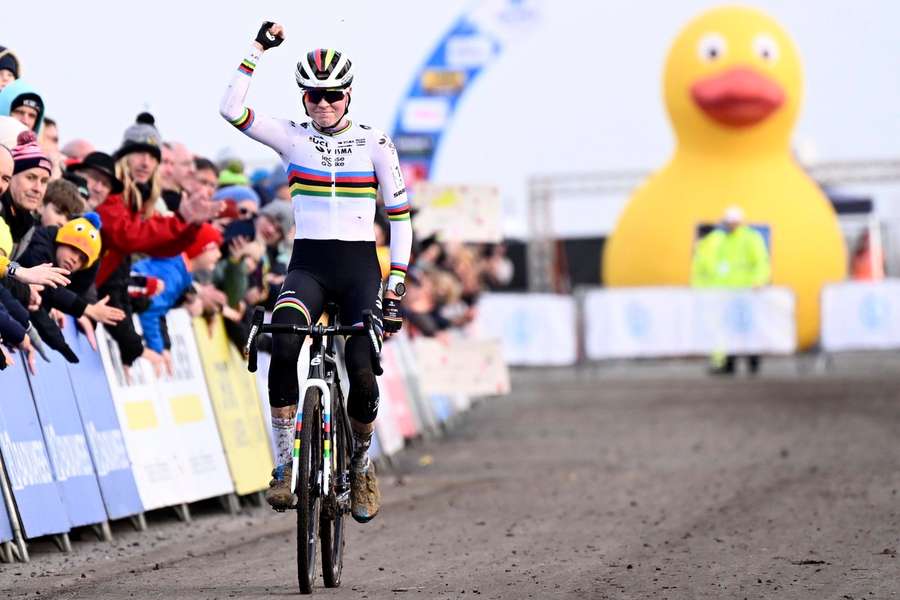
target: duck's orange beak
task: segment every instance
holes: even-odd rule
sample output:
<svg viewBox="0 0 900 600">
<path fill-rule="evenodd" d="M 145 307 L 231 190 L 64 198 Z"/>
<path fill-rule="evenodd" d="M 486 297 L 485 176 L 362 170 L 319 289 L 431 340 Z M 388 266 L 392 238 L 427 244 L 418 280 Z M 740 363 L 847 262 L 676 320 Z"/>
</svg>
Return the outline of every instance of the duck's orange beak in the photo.
<svg viewBox="0 0 900 600">
<path fill-rule="evenodd" d="M 721 124 L 732 127 L 744 127 L 754 125 L 762 121 L 775 111 L 784 103 L 785 93 L 778 83 L 750 68 L 738 67 L 698 81 L 691 86 L 691 95 L 696 104 L 709 116 Z"/>
</svg>

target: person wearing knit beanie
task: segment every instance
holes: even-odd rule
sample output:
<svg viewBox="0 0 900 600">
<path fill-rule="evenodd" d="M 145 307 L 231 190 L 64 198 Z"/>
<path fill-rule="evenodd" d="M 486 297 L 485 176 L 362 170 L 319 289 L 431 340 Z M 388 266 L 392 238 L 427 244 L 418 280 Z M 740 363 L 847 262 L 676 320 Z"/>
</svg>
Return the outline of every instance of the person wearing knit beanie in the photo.
<svg viewBox="0 0 900 600">
<path fill-rule="evenodd" d="M 185 250 L 185 254 L 190 261 L 194 261 L 203 254 L 220 247 L 223 242 L 222 234 L 211 224 L 206 223 L 199 228 L 194 242 Z"/>
<path fill-rule="evenodd" d="M 255 190 L 248 186 L 235 186 L 221 187 L 213 196 L 213 201 L 234 201 L 239 212 L 236 218 L 246 219 L 255 215 L 259 211 L 260 200 L 259 196 Z"/>
<path fill-rule="evenodd" d="M 20 77 L 20 68 L 18 58 L 10 49 L 0 46 L 0 90 Z"/>
<path fill-rule="evenodd" d="M 219 172 L 218 183 L 219 187 L 236 186 L 249 186 L 249 180 L 243 171 L 243 165 L 238 161 L 231 161 Z"/>
<path fill-rule="evenodd" d="M 34 132 L 26 131 L 20 134 L 17 146 L 11 150 L 14 163 L 13 173 L 7 193 L 3 196 L 4 216 L 13 233 L 14 240 L 19 241 L 24 234 L 33 224 L 31 213 L 40 209 L 53 166 L 38 145 Z M 13 207 L 9 207 L 10 201 Z"/>
<path fill-rule="evenodd" d="M 33 169 L 43 169 L 47 171 L 48 177 L 52 170 L 52 166 L 51 162 L 38 144 L 36 134 L 31 131 L 25 131 L 18 135 L 17 144 L 12 150 L 12 154 L 14 161 L 14 175 Z"/>
<path fill-rule="evenodd" d="M 27 83 L 18 78 L 0 91 L 0 115 L 7 115 L 15 118 L 37 133 L 39 133 L 43 120 L 46 108 L 45 103 L 41 95 Z"/>
<path fill-rule="evenodd" d="M 91 267 L 100 256 L 101 248 L 101 238 L 100 234 L 101 222 L 100 216 L 94 212 L 89 212 L 81 217 L 74 219 L 58 229 L 55 240 L 57 244 L 56 252 L 57 264 L 72 272 Z"/>
<path fill-rule="evenodd" d="M 138 115 L 135 123 L 126 129 L 121 146 L 115 153 L 113 157 L 117 161 L 128 154 L 138 152 L 147 152 L 156 158 L 157 163 L 161 161 L 161 151 L 162 139 L 160 133 L 155 124 L 155 118 L 150 113 L 144 112 Z"/>
</svg>

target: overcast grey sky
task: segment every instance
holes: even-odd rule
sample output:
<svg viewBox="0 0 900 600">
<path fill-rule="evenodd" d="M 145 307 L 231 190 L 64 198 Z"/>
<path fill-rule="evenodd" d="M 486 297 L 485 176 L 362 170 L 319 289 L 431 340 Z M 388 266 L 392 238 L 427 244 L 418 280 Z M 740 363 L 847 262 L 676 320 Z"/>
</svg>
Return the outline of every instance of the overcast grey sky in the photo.
<svg viewBox="0 0 900 600">
<path fill-rule="evenodd" d="M 470 3 L 459 0 L 405 0 L 322 2 L 197 2 L 166 0 L 144 3 L 83 0 L 79 2 L 46 2 L 38 8 L 19 4 L 5 8 L 0 44 L 14 48 L 23 62 L 24 77 L 44 94 L 50 115 L 60 122 L 62 140 L 85 136 L 109 151 L 117 147 L 123 131 L 146 105 L 153 111 L 164 138 L 185 141 L 194 151 L 214 157 L 226 145 L 253 161 L 275 157 L 268 149 L 244 138 L 217 114 L 220 96 L 263 18 L 284 22 L 288 36 L 285 45 L 267 54 L 255 74 L 249 101 L 256 110 L 278 116 L 303 117 L 292 69 L 298 55 L 315 46 L 334 46 L 348 51 L 358 67 L 352 111 L 355 118 L 389 130 L 396 107 L 412 76 L 441 35 Z M 506 196 L 522 197 L 528 175 L 604 169 L 660 167 L 672 150 L 672 138 L 661 101 L 660 79 L 667 48 L 682 25 L 704 9 L 721 3 L 704 0 L 601 2 L 555 0 L 544 3 L 544 21 L 526 42 L 513 47 L 474 84 L 461 103 L 445 139 L 434 173 L 438 180 L 500 183 Z M 754 1 L 745 2 L 769 12 L 791 33 L 802 54 L 807 92 L 794 139 L 817 160 L 900 157 L 900 3 L 889 0 Z"/>
</svg>

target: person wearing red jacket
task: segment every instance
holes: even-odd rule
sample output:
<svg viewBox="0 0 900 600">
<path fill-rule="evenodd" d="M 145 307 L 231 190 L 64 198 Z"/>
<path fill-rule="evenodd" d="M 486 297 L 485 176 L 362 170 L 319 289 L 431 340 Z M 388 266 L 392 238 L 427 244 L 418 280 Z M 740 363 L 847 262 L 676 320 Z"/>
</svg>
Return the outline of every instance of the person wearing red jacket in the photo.
<svg viewBox="0 0 900 600">
<path fill-rule="evenodd" d="M 104 223 L 101 233 L 104 251 L 97 276 L 98 294 L 110 297 L 110 305 L 120 308 L 126 312 L 126 318 L 115 326 L 106 328 L 118 344 L 123 365 L 129 366 L 141 355 L 152 361 L 157 368 L 162 364 L 162 357 L 146 348 L 134 328 L 128 292 L 132 253 L 139 253 L 157 257 L 175 256 L 186 250 L 194 240 L 201 224 L 217 216 L 219 205 L 211 201 L 212 191 L 201 185 L 186 185 L 186 195 L 176 214 L 161 214 L 156 211 L 161 204 L 158 170 L 161 156 L 161 138 L 151 115 L 142 112 L 135 124 L 126 130 L 122 145 L 113 157 L 88 155 L 83 164 L 94 156 L 93 171 L 104 172 L 121 192 L 109 195 L 95 209 Z"/>
</svg>

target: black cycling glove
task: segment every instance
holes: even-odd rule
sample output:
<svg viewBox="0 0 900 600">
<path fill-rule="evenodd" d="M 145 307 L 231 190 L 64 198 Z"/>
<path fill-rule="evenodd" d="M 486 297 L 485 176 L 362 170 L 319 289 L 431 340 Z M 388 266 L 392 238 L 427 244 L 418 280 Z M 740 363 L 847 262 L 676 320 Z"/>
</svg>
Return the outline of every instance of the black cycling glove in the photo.
<svg viewBox="0 0 900 600">
<path fill-rule="evenodd" d="M 383 322 L 385 331 L 389 333 L 396 333 L 401 329 L 402 323 L 402 318 L 400 315 L 400 310 L 401 300 L 393 298 L 385 298 L 383 302 Z"/>
<path fill-rule="evenodd" d="M 284 38 L 280 36 L 274 36 L 268 31 L 274 24 L 273 22 L 265 21 L 260 28 L 255 39 L 263 48 L 265 50 L 278 46 L 284 41 Z"/>
</svg>

